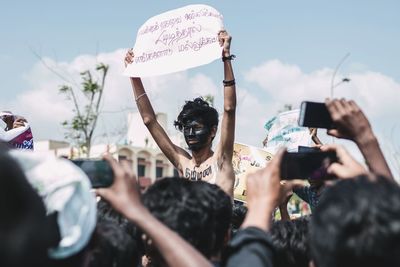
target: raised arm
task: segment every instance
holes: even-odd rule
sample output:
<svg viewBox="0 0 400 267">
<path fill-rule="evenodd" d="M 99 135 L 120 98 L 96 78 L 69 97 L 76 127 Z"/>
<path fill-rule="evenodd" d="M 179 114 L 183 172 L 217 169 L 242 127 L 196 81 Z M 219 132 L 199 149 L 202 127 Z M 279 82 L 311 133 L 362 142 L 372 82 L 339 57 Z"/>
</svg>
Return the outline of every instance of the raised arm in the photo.
<svg viewBox="0 0 400 267">
<path fill-rule="evenodd" d="M 97 189 L 96 193 L 106 200 L 120 213 L 139 227 L 152 241 L 155 246 L 163 257 L 168 266 L 187 267 L 187 266 L 200 267 L 211 267 L 211 264 L 195 249 L 178 235 L 155 218 L 142 204 L 140 198 L 139 190 L 135 176 L 132 172 L 130 166 L 123 161 L 121 165 L 110 156 L 105 156 L 112 167 L 114 174 L 114 182 L 112 187 Z"/>
<path fill-rule="evenodd" d="M 333 119 L 336 129 L 329 130 L 328 134 L 339 138 L 343 138 L 351 140 L 355 142 L 363 155 L 368 166 L 371 172 L 385 176 L 393 180 L 393 176 L 381 150 L 377 139 L 372 130 L 372 128 L 368 120 L 362 111 L 354 101 L 350 101 L 334 99 L 335 100 L 327 100 L 326 105 Z"/>
<path fill-rule="evenodd" d="M 235 80 L 231 62 L 233 56 L 230 53 L 231 36 L 225 31 L 221 31 L 219 34 L 219 38 L 221 46 L 223 46 L 222 58 L 224 66 L 224 79 L 223 83 L 224 97 L 224 109 L 222 121 L 221 126 L 221 137 L 220 141 L 221 153 L 225 154 L 227 158 L 232 159 L 233 152 L 233 148 L 235 133 L 235 122 L 236 100 L 236 91 Z"/>
<path fill-rule="evenodd" d="M 236 100 L 236 92 L 235 81 L 231 61 L 233 56 L 230 53 L 231 36 L 225 31 L 219 31 L 219 40 L 220 44 L 223 48 L 222 55 L 222 59 L 224 67 L 224 79 L 223 83 L 224 87 L 224 109 L 221 127 L 221 136 L 219 146 L 217 149 L 218 161 L 221 170 L 219 180 L 217 183 L 226 192 L 233 196 L 234 174 L 232 164 L 233 149 L 235 134 L 235 122 Z"/>
<path fill-rule="evenodd" d="M 135 101 L 138 108 L 140 114 L 145 125 L 148 129 L 150 133 L 161 150 L 166 156 L 174 166 L 180 170 L 181 168 L 179 164 L 180 160 L 179 160 L 181 156 L 188 158 L 189 154 L 185 150 L 174 144 L 170 139 L 165 131 L 157 121 L 155 113 L 148 97 L 145 90 L 142 82 L 140 78 L 135 78 L 131 77 L 130 79 L 133 90 Z M 125 64 L 132 64 L 134 56 L 132 50 L 129 50 L 125 58 Z"/>
</svg>

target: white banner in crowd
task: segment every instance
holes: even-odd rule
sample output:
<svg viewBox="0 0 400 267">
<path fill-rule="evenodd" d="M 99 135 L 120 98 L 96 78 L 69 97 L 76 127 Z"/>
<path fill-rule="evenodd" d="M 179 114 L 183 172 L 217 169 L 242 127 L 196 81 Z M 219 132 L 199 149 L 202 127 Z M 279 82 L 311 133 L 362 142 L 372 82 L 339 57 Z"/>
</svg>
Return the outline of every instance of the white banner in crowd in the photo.
<svg viewBox="0 0 400 267">
<path fill-rule="evenodd" d="M 267 151 L 274 154 L 279 148 L 284 146 L 288 148 L 286 149 L 291 152 L 298 152 L 298 146 L 311 146 L 311 136 L 308 128 L 298 126 L 299 110 L 292 110 L 285 112 L 281 113 L 271 119 L 265 124 L 265 128 L 267 131 L 267 140 L 266 147 Z"/>
<path fill-rule="evenodd" d="M 221 57 L 221 53 L 222 49 L 219 45 L 218 38 L 218 33 L 223 27 L 222 15 L 215 8 L 205 5 L 189 5 L 184 7 L 166 12 L 151 18 L 144 23 L 138 31 L 135 45 L 133 49 L 134 55 L 133 63 L 128 65 L 123 75 L 134 77 L 142 77 L 166 74 L 184 70 L 209 63 Z"/>
</svg>

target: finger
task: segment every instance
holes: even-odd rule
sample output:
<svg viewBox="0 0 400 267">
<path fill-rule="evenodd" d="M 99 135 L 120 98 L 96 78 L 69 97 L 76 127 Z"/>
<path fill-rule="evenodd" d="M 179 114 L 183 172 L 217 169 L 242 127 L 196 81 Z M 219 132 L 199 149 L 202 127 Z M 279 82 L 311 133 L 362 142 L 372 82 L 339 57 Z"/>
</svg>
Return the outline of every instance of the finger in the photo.
<svg viewBox="0 0 400 267">
<path fill-rule="evenodd" d="M 333 104 L 338 114 L 342 115 L 341 116 L 345 114 L 346 112 L 346 110 L 342 103 L 342 100 L 334 99 L 333 102 Z"/>
<path fill-rule="evenodd" d="M 106 200 L 110 200 L 108 198 L 109 190 L 111 189 L 103 188 L 98 188 L 96 189 L 95 190 L 95 194 Z"/>
<path fill-rule="evenodd" d="M 334 100 L 328 98 L 325 100 L 325 104 L 333 120 L 338 117 L 339 112 L 336 107 L 334 103 Z"/>
<path fill-rule="evenodd" d="M 356 101 L 350 100 L 348 103 L 352 110 L 354 111 L 358 111 L 360 110 L 359 106 L 354 102 Z"/>
<path fill-rule="evenodd" d="M 114 158 L 109 154 L 105 154 L 103 157 L 110 165 L 113 170 L 115 178 L 115 179 L 119 179 L 123 177 L 124 173 L 124 170 L 122 168 Z"/>
<path fill-rule="evenodd" d="M 124 160 L 123 160 L 120 162 L 122 167 L 125 172 L 126 173 L 128 174 L 130 179 L 136 178 L 135 177 L 135 175 L 132 169 L 132 167 L 129 162 L 130 161 Z"/>
<path fill-rule="evenodd" d="M 329 151 L 336 151 L 337 147 L 337 145 L 335 144 L 328 144 L 321 146 L 320 150 L 326 152 Z"/>
<path fill-rule="evenodd" d="M 328 131 L 327 129 L 327 134 L 334 137 L 340 138 L 341 136 L 339 133 L 339 131 L 335 129 L 329 129 Z"/>
<path fill-rule="evenodd" d="M 297 187 L 304 186 L 305 186 L 305 180 L 297 179 L 293 179 L 295 180 L 288 180 L 287 182 L 287 186 L 291 188 L 291 190 L 292 190 Z"/>
<path fill-rule="evenodd" d="M 332 163 L 327 169 L 327 173 L 331 175 L 333 175 L 339 178 L 348 178 L 347 172 L 347 168 L 346 168 L 342 165 L 338 163 Z"/>
<path fill-rule="evenodd" d="M 279 166 L 280 166 L 283 156 L 286 152 L 286 148 L 280 148 L 276 153 L 268 166 L 274 167 Z"/>
<path fill-rule="evenodd" d="M 348 101 L 344 98 L 343 97 L 340 101 L 340 102 L 342 106 L 346 112 L 346 113 L 350 113 L 352 112 L 352 108 Z"/>
</svg>

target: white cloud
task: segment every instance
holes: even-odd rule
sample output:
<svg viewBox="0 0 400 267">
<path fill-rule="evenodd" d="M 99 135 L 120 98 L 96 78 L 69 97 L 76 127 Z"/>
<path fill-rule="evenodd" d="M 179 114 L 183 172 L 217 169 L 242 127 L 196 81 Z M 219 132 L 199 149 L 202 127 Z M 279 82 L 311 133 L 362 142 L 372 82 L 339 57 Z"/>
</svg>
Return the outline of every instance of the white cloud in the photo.
<svg viewBox="0 0 400 267">
<path fill-rule="evenodd" d="M 400 127 L 400 121 L 398 117 L 400 113 L 400 84 L 391 78 L 381 73 L 363 70 L 362 71 L 350 73 L 345 76 L 351 79 L 350 83 L 339 83 L 344 76 L 339 73 L 335 80 L 334 97 L 338 98 L 342 97 L 355 100 L 362 109 L 369 119 L 381 143 L 389 143 L 390 147 L 400 144 L 400 138 L 398 135 L 390 140 L 384 139 L 383 136 L 389 135 L 394 126 Z M 291 64 L 285 64 L 278 60 L 272 60 L 264 63 L 251 69 L 246 73 L 245 78 L 249 81 L 255 83 L 265 91 L 270 97 L 263 103 L 266 105 L 278 103 L 287 103 L 298 107 L 301 101 L 306 100 L 322 101 L 330 95 L 330 87 L 333 70 L 325 68 L 308 73 L 304 73 L 298 66 Z M 389 161 L 393 161 L 393 154 L 386 148 L 385 153 Z M 351 149 L 358 159 L 360 154 L 355 152 L 355 148 L 351 146 Z"/>
<path fill-rule="evenodd" d="M 127 112 L 137 110 L 129 79 L 121 74 L 124 68 L 122 60 L 126 50 L 120 49 L 110 53 L 103 53 L 96 56 L 92 55 L 81 55 L 69 62 L 58 62 L 50 58 L 43 58 L 44 63 L 65 78 L 64 80 L 44 66 L 42 62 L 37 62 L 24 77 L 27 83 L 27 89 L 22 93 L 16 96 L 12 103 L 1 103 L 4 109 L 8 109 L 27 118 L 31 123 L 35 139 L 63 139 L 63 130 L 60 123 L 72 116 L 73 104 L 57 91 L 61 84 L 66 84 L 66 80 L 73 86 L 79 88 L 81 81 L 79 73 L 89 69 L 94 73 L 94 69 L 97 63 L 102 62 L 110 66 L 106 82 L 106 87 L 103 98 L 102 107 L 104 112 L 99 121 L 97 134 L 104 137 L 108 140 L 113 140 L 113 133 L 125 127 Z M 143 79 L 144 85 L 156 112 L 164 112 L 168 114 L 169 125 L 171 125 L 186 100 L 191 99 L 200 95 L 211 94 L 215 95 L 216 101 L 220 102 L 218 88 L 212 79 L 203 74 L 199 73 L 189 76 L 187 72 L 180 72 L 167 75 Z M 106 139 L 99 137 L 96 141 L 103 141 Z"/>
<path fill-rule="evenodd" d="M 278 60 L 271 60 L 253 68 L 247 72 L 245 76 L 248 81 L 255 83 L 267 92 L 271 96 L 271 100 L 292 104 L 298 107 L 302 100 L 310 100 L 321 101 L 330 96 L 330 87 L 333 70 L 325 68 L 308 73 L 303 73 L 298 66 L 290 64 L 285 64 Z M 392 113 L 400 111 L 398 104 L 400 101 L 400 84 L 395 81 L 391 78 L 380 73 L 369 71 L 350 73 L 347 77 L 352 80 L 348 83 L 337 84 L 344 77 L 338 74 L 335 79 L 334 97 L 343 97 L 355 100 L 369 116 L 380 117 L 391 116 Z"/>
<path fill-rule="evenodd" d="M 332 69 L 324 68 L 308 73 L 303 72 L 300 67 L 292 64 L 285 64 L 278 60 L 272 60 L 254 67 L 244 74 L 244 78 L 256 86 L 248 85 L 250 89 L 241 87 L 241 77 L 237 77 L 237 88 L 238 99 L 236 131 L 236 140 L 243 143 L 260 146 L 265 134 L 264 123 L 286 104 L 293 104 L 296 108 L 302 100 L 310 100 L 323 101 L 325 97 L 329 95 Z M 64 96 L 58 93 L 59 86 L 65 82 L 44 67 L 39 61 L 25 76 L 28 86 L 24 92 L 16 96 L 12 103 L 1 103 L 4 109 L 8 109 L 27 117 L 31 123 L 36 139 L 62 139 L 63 130 L 59 123 L 72 115 L 72 103 L 66 100 Z M 57 62 L 49 58 L 44 59 L 46 63 L 59 72 L 69 80 L 74 80 L 76 84 L 80 85 L 80 78 L 79 73 L 87 69 L 93 69 L 97 62 L 103 62 L 110 65 L 109 73 L 106 82 L 106 90 L 104 94 L 103 110 L 106 111 L 99 122 L 99 134 L 106 132 L 111 140 L 116 129 L 123 129 L 126 124 L 126 112 L 136 110 L 131 87 L 128 79 L 121 74 L 124 68 L 122 59 L 126 50 L 120 49 L 113 52 L 95 55 L 82 55 L 77 57 L 70 62 Z M 400 111 L 400 84 L 384 74 L 371 71 L 349 73 L 350 83 L 343 83 L 335 88 L 335 96 L 355 99 L 366 113 L 379 136 L 388 135 L 395 123 L 399 124 L 398 115 Z M 187 72 L 177 73 L 144 79 L 143 82 L 156 112 L 167 112 L 170 126 L 177 115 L 185 101 L 201 95 L 210 94 L 215 95 L 215 105 L 218 111 L 222 111 L 223 93 L 222 86 L 209 77 L 201 73 L 191 75 Z M 336 82 L 344 77 L 339 73 L 336 78 Z M 393 142 L 400 144 L 398 136 Z"/>
</svg>

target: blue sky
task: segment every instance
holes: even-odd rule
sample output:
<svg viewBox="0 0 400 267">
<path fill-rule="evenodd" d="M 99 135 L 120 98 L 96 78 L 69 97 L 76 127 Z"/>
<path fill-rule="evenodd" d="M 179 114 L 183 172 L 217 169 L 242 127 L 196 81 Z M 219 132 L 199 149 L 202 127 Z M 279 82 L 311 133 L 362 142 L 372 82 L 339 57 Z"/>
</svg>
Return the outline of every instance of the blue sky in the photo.
<svg viewBox="0 0 400 267">
<path fill-rule="evenodd" d="M 278 58 L 283 61 L 298 64 L 305 72 L 324 67 L 334 67 L 343 55 L 350 51 L 351 56 L 344 68 L 356 63 L 390 76 L 399 81 L 400 75 L 399 60 L 400 35 L 398 27 L 400 20 L 398 13 L 400 6 L 399 1 L 346 1 L 206 1 L 200 2 L 213 6 L 223 13 L 226 27 L 234 37 L 233 50 L 239 55 L 236 70 L 246 69 L 267 59 Z M 81 54 L 112 51 L 118 48 L 127 47 L 133 43 L 137 28 L 148 18 L 161 12 L 199 1 L 90 1 L 39 1 L 11 1 L 2 4 L 0 20 L 1 43 L 0 50 L 2 85 L 6 97 L 11 99 L 15 93 L 24 90 L 23 74 L 27 72 L 37 60 L 33 55 L 30 47 L 42 55 L 68 61 Z"/>
<path fill-rule="evenodd" d="M 232 52 L 237 55 L 234 67 L 241 102 L 238 117 L 237 137 L 244 143 L 258 144 L 263 134 L 262 123 L 275 114 L 278 109 L 286 103 L 299 104 L 301 100 L 313 98 L 320 101 L 329 94 L 330 79 L 334 68 L 346 53 L 352 53 L 339 70 L 338 78 L 348 76 L 353 80 L 348 84 L 335 88 L 335 95 L 356 99 L 370 118 L 379 135 L 383 139 L 394 131 L 400 132 L 400 108 L 397 103 L 400 99 L 400 36 L 399 32 L 400 18 L 400 2 L 393 0 L 375 1 L 367 0 L 343 1 L 226 1 L 92 1 L 43 1 L 11 1 L 2 4 L 0 11 L 0 64 L 2 98 L 0 102 L 1 109 L 10 109 L 40 123 L 40 127 L 34 126 L 37 138 L 62 138 L 57 116 L 65 111 L 60 101 L 58 106 L 46 106 L 46 97 L 57 103 L 57 96 L 52 90 L 57 91 L 57 85 L 63 83 L 42 67 L 33 53 L 32 49 L 73 76 L 72 70 L 82 68 L 82 57 L 89 63 L 97 53 L 105 59 L 115 63 L 115 72 L 110 73 L 110 89 L 120 92 L 121 106 L 127 105 L 134 110 L 134 103 L 122 101 L 130 94 L 129 84 L 119 74 L 121 70 L 123 51 L 134 44 L 137 30 L 148 18 L 171 9 L 198 3 L 211 5 L 224 14 L 224 25 L 233 37 Z M 217 101 L 220 105 L 222 70 L 221 63 L 217 61 L 182 73 L 148 80 L 148 89 L 155 91 L 155 98 L 167 99 L 160 90 L 170 91 L 183 84 L 191 87 L 191 92 L 197 92 L 202 84 L 208 84 L 212 93 L 216 91 Z M 166 101 L 155 101 L 156 106 L 167 111 L 171 121 L 183 100 L 170 99 Z M 51 119 L 41 115 L 40 107 L 54 113 Z M 249 123 L 246 118 L 257 115 L 261 118 L 254 124 Z M 113 103 L 105 106 L 111 109 L 116 109 L 117 97 Z M 400 144 L 398 134 L 391 139 Z M 28 102 L 42 102 L 39 107 Z M 255 126 L 257 134 L 248 129 Z M 124 88 L 119 91 L 116 85 Z"/>
</svg>

